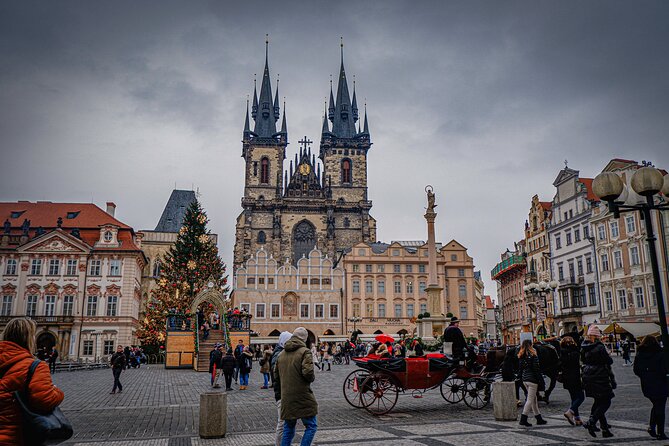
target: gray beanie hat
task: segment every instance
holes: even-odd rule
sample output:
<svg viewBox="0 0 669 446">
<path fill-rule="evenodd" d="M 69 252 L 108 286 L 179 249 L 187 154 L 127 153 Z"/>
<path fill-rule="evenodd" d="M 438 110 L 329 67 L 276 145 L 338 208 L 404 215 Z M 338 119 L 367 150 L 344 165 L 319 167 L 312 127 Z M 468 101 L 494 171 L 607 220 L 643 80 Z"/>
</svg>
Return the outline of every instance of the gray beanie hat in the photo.
<svg viewBox="0 0 669 446">
<path fill-rule="evenodd" d="M 305 342 L 306 342 L 308 337 L 308 333 L 306 329 L 303 327 L 299 327 L 294 330 L 293 335 Z"/>
</svg>

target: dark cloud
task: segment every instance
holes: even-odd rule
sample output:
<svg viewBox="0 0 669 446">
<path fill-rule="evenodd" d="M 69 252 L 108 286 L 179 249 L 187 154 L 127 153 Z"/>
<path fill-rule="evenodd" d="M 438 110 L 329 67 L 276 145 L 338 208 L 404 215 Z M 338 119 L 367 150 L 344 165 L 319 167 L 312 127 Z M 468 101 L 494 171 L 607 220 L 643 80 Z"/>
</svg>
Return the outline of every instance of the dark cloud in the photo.
<svg viewBox="0 0 669 446">
<path fill-rule="evenodd" d="M 520 237 L 533 193 L 548 201 L 555 194 L 551 184 L 565 159 L 584 176 L 593 176 L 613 157 L 654 160 L 659 166 L 669 166 L 666 143 L 669 138 L 668 2 L 578 1 L 528 1 L 409 2 L 157 2 L 3 2 L 0 7 L 0 142 L 2 149 L 0 200 L 45 199 L 61 201 L 117 201 L 119 216 L 137 229 L 154 227 L 172 187 L 199 188 L 229 264 L 243 181 L 240 139 L 246 98 L 252 91 L 254 73 L 262 73 L 265 32 L 270 34 L 270 67 L 273 79 L 280 73 L 280 95 L 286 97 L 291 151 L 302 134 L 317 141 L 330 76 L 339 69 L 339 36 L 344 36 L 346 67 L 350 81 L 355 73 L 360 104 L 367 100 L 373 144 L 369 160 L 370 194 L 381 240 L 425 238 L 423 183 L 433 183 L 440 201 L 437 236 L 443 240 L 455 238 L 468 247 L 487 281 L 488 293 L 496 294 L 488 275 L 502 251 Z"/>
</svg>

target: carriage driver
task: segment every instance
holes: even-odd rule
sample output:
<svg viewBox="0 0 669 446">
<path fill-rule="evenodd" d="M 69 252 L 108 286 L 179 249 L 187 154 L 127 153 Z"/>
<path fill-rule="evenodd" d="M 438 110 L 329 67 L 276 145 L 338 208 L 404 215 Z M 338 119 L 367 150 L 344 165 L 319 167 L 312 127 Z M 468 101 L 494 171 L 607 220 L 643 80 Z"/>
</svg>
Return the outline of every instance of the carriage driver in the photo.
<svg viewBox="0 0 669 446">
<path fill-rule="evenodd" d="M 459 361 L 467 359 L 467 344 L 464 335 L 459 327 L 460 320 L 456 316 L 452 317 L 449 326 L 444 330 L 443 342 L 452 342 L 452 350 L 453 358 Z"/>
</svg>

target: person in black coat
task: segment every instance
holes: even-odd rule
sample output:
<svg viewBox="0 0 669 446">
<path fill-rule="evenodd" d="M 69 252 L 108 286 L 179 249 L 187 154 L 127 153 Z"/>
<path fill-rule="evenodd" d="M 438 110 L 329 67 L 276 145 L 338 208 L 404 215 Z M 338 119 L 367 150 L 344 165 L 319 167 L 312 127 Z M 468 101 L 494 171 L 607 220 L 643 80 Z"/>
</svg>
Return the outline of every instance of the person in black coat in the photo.
<svg viewBox="0 0 669 446">
<path fill-rule="evenodd" d="M 642 391 L 645 397 L 651 401 L 652 405 L 648 433 L 652 436 L 660 440 L 665 440 L 669 438 L 665 435 L 664 423 L 665 425 L 665 408 L 669 391 L 667 383 L 667 369 L 662 349 L 654 336 L 646 336 L 638 348 L 637 354 L 634 361 L 633 368 L 634 374 L 640 377 Z"/>
<path fill-rule="evenodd" d="M 585 401 L 585 396 L 582 385 L 580 362 L 580 354 L 578 346 L 572 337 L 564 337 L 560 342 L 561 370 L 563 387 L 569 392 L 571 401 L 570 408 L 563 414 L 571 425 L 583 425 L 579 413 L 579 407 Z"/>
<path fill-rule="evenodd" d="M 228 349 L 225 355 L 221 357 L 220 364 L 220 368 L 224 374 L 226 387 L 226 391 L 232 391 L 231 385 L 233 376 L 237 363 L 237 361 L 233 354 L 232 349 Z"/>
<path fill-rule="evenodd" d="M 601 330 L 594 324 L 588 328 L 588 338 L 581 346 L 581 358 L 583 366 L 582 381 L 586 396 L 594 399 L 589 420 L 583 424 L 591 436 L 596 437 L 596 432 L 600 430 L 596 426 L 599 421 L 603 438 L 614 437 L 606 420 L 606 412 L 610 408 L 612 398 L 616 395 L 612 392 L 617 386 L 611 367 L 613 362 L 601 340 Z"/>
<path fill-rule="evenodd" d="M 528 415 L 533 412 L 537 421 L 537 425 L 543 425 L 548 423 L 542 417 L 539 410 L 537 395 L 539 390 L 545 390 L 545 385 L 539 362 L 539 359 L 536 350 L 532 347 L 532 340 L 526 339 L 521 345 L 517 355 L 519 363 L 519 375 L 523 383 L 527 389 L 527 395 L 525 405 L 522 412 L 519 424 L 523 426 L 532 426 L 528 421 Z"/>
<path fill-rule="evenodd" d="M 463 333 L 459 326 L 459 319 L 456 317 L 452 317 L 449 326 L 445 329 L 443 337 L 443 342 L 452 342 L 452 354 L 455 359 L 459 359 L 464 358 L 467 347 L 467 343 Z"/>
<path fill-rule="evenodd" d="M 209 373 L 211 377 L 211 386 L 215 388 L 219 388 L 218 381 L 220 374 L 219 365 L 222 357 L 222 353 L 220 349 L 223 344 L 215 343 L 214 348 L 210 351 L 209 362 Z"/>
</svg>

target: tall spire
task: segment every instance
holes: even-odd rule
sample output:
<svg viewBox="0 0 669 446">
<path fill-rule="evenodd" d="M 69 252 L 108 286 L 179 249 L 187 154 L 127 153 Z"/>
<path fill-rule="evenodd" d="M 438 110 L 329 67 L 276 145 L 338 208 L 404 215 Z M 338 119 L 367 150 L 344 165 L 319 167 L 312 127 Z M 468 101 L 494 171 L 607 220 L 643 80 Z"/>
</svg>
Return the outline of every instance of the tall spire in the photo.
<svg viewBox="0 0 669 446">
<path fill-rule="evenodd" d="M 366 102 L 365 100 L 364 113 L 364 123 L 363 134 L 369 136 L 369 131 L 366 106 Z"/>
<path fill-rule="evenodd" d="M 332 85 L 332 75 L 330 75 L 330 93 L 329 106 L 327 110 L 327 116 L 331 122 L 334 120 L 335 106 L 335 104 Z"/>
<path fill-rule="evenodd" d="M 259 112 L 256 118 L 254 132 L 258 137 L 267 138 L 273 137 L 276 133 L 276 122 L 278 118 L 272 103 L 272 95 L 269 68 L 268 65 L 268 35 L 266 35 L 266 57 L 264 70 L 261 85 L 259 101 Z"/>
<path fill-rule="evenodd" d="M 343 55 L 343 37 L 341 43 L 341 63 L 338 84 L 332 134 L 333 133 L 340 138 L 352 138 L 355 134 L 355 128 L 351 102 L 345 73 Z"/>
</svg>

